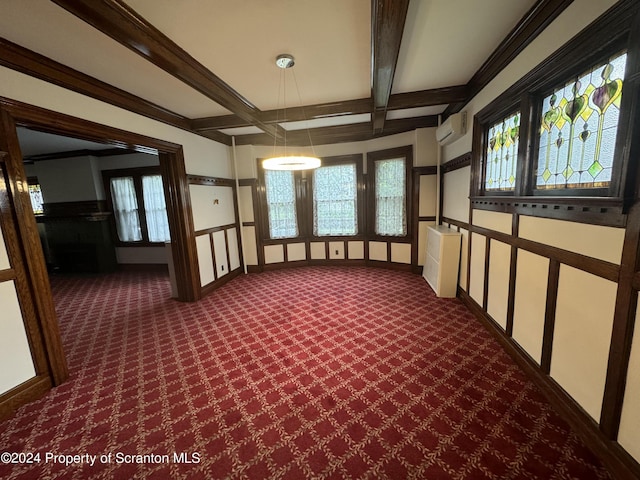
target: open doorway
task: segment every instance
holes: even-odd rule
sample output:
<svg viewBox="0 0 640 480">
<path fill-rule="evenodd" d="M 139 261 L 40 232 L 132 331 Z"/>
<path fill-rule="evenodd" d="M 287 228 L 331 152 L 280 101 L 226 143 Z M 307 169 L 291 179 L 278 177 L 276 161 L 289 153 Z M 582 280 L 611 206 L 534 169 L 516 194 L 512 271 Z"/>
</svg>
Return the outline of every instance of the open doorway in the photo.
<svg viewBox="0 0 640 480">
<path fill-rule="evenodd" d="M 116 148 L 100 143 L 18 127 L 17 132 L 29 186 L 29 191 L 47 267 L 48 273 L 107 273 L 124 268 L 151 268 L 168 273 L 170 251 L 164 246 L 171 241 L 159 156 L 155 153 L 137 152 L 124 147 Z"/>
</svg>

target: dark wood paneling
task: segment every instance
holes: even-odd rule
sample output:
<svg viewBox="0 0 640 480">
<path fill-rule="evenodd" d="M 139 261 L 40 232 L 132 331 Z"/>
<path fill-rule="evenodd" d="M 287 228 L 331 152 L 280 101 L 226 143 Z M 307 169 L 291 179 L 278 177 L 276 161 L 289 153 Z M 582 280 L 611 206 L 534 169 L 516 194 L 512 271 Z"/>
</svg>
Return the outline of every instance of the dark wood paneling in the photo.
<svg viewBox="0 0 640 480">
<path fill-rule="evenodd" d="M 235 189 L 236 185 L 235 180 L 208 176 L 187 175 L 187 180 L 190 185 L 220 186 L 229 187 L 233 188 L 235 196 Z"/>
<path fill-rule="evenodd" d="M 372 119 L 373 131 L 377 133 L 383 130 L 386 118 L 386 113 L 392 86 L 409 4 L 409 0 L 371 0 L 372 24 L 372 51 L 371 55 L 372 61 L 371 88 L 373 103 Z"/>
<path fill-rule="evenodd" d="M 555 322 L 557 299 L 560 268 L 560 264 L 557 260 L 551 259 L 549 264 L 545 311 L 545 315 L 541 358 L 540 367 L 545 374 L 549 374 L 551 365 L 551 361 L 553 346 L 553 340 L 555 328 Z"/>
<path fill-rule="evenodd" d="M 467 86 L 468 97 L 465 101 L 453 103 L 443 112 L 445 117 L 460 111 L 464 106 L 468 102 L 492 80 L 549 25 L 571 4 L 573 0 L 539 0 L 522 18 L 472 77 Z"/>
<path fill-rule="evenodd" d="M 25 404 L 36 400 L 42 397 L 52 388 L 52 384 L 48 375 L 39 375 L 25 382 L 13 389 L 0 395 L 0 421 L 9 418 L 16 409 Z"/>
<path fill-rule="evenodd" d="M 33 163 L 43 161 L 62 159 L 89 156 L 97 157 L 114 156 L 131 154 L 136 152 L 127 149 L 115 148 L 105 148 L 107 149 L 95 150 L 91 150 L 85 149 L 81 150 L 67 151 L 60 152 L 26 156 L 23 159 L 25 163 Z"/>
<path fill-rule="evenodd" d="M 4 66 L 62 87 L 119 107 L 185 130 L 191 130 L 189 119 L 120 89 L 68 67 L 37 53 L 15 44 L 0 37 L 0 65 Z"/>
<path fill-rule="evenodd" d="M 413 108 L 426 106 L 443 105 L 457 102 L 464 101 L 468 98 L 468 90 L 465 84 L 460 86 L 455 86 L 425 90 L 391 95 L 387 106 L 387 110 L 393 110 Z"/>
<path fill-rule="evenodd" d="M 281 137 L 281 132 L 275 126 L 264 124 L 259 117 L 259 110 L 251 103 L 195 59 L 131 8 L 122 2 L 115 0 L 104 0 L 100 2 L 86 2 L 79 0 L 54 0 L 55 3 L 152 63 L 217 103 L 270 134 Z"/>
<path fill-rule="evenodd" d="M 441 165 L 440 169 L 442 174 L 445 174 L 471 165 L 471 152 L 467 152 Z"/>
</svg>

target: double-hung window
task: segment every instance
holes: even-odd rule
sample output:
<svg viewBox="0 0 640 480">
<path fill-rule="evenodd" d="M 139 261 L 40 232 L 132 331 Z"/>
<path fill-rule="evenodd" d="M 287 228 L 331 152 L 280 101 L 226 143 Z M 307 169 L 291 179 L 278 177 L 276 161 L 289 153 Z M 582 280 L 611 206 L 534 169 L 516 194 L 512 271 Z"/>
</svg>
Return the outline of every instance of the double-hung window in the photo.
<svg viewBox="0 0 640 480">
<path fill-rule="evenodd" d="M 353 236 L 358 233 L 357 166 L 355 162 L 344 163 L 324 166 L 313 170 L 313 232 L 315 236 Z"/>
<path fill-rule="evenodd" d="M 271 239 L 292 238 L 298 236 L 299 231 L 297 217 L 295 180 L 293 171 L 275 170 L 264 170 L 264 176 L 266 196 L 267 211 L 269 234 Z"/>
<path fill-rule="evenodd" d="M 161 175 L 153 169 L 132 169 L 130 170 L 108 170 L 103 172 L 107 192 L 112 209 L 117 237 L 119 242 L 124 244 L 135 243 L 157 243 L 169 241 L 170 237 L 166 206 Z"/>
<path fill-rule="evenodd" d="M 368 165 L 370 212 L 369 220 L 373 235 L 387 237 L 405 237 L 409 236 L 410 200 L 408 194 L 410 183 L 410 175 L 412 163 L 412 147 L 402 147 L 395 149 L 368 153 Z"/>
</svg>

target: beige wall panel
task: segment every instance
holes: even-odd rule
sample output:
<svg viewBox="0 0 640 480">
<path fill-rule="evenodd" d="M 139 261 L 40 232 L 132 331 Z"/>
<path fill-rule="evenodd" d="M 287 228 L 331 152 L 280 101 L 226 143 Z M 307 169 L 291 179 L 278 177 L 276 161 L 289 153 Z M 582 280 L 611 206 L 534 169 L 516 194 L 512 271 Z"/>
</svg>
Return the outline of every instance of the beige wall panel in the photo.
<svg viewBox="0 0 640 480">
<path fill-rule="evenodd" d="M 345 242 L 339 241 L 329 242 L 329 259 L 345 259 Z"/>
<path fill-rule="evenodd" d="M 215 280 L 215 276 L 213 264 L 213 257 L 211 247 L 210 234 L 205 234 L 196 237 L 196 244 L 200 277 L 200 282 L 201 286 L 207 285 Z"/>
<path fill-rule="evenodd" d="M 191 201 L 193 211 L 194 229 L 196 231 L 235 223 L 235 216 L 233 190 L 232 187 L 220 186 L 196 185 L 189 185 Z"/>
<path fill-rule="evenodd" d="M 238 246 L 238 236 L 237 231 L 234 227 L 230 229 L 226 230 L 227 239 L 229 255 L 229 271 L 233 271 L 241 266 L 239 251 Z"/>
<path fill-rule="evenodd" d="M 8 256 L 1 228 L 0 230 L 0 270 L 5 270 L 11 268 L 10 262 Z"/>
<path fill-rule="evenodd" d="M 640 305 L 638 305 L 636 312 L 635 328 L 627 376 L 627 380 L 618 439 L 621 446 L 638 461 L 640 458 L 640 400 L 640 361 Z"/>
<path fill-rule="evenodd" d="M 473 224 L 482 227 L 504 233 L 510 235 L 512 232 L 512 214 L 506 213 L 483 210 L 473 210 Z"/>
<path fill-rule="evenodd" d="M 387 261 L 387 242 L 380 242 L 370 241 L 369 244 L 369 259 L 372 260 L 383 261 Z"/>
<path fill-rule="evenodd" d="M 548 277 L 549 259 L 520 249 L 517 256 L 513 335 L 514 340 L 539 364 L 541 361 Z"/>
<path fill-rule="evenodd" d="M 565 265 L 561 265 L 560 272 L 550 375 L 597 421 L 599 420 L 604 389 L 613 321 L 617 284 Z"/>
<path fill-rule="evenodd" d="M 243 234 L 243 253 L 244 261 L 246 265 L 258 265 L 258 259 L 257 252 L 258 252 L 256 239 L 255 226 L 244 226 L 243 229 L 244 236 Z"/>
<path fill-rule="evenodd" d="M 424 265 L 426 260 L 426 254 L 428 234 L 428 227 L 435 225 L 435 222 L 419 222 L 418 229 L 418 265 Z"/>
<path fill-rule="evenodd" d="M 509 292 L 510 261 L 511 247 L 503 242 L 492 240 L 490 250 L 488 285 L 487 313 L 504 329 L 506 329 L 506 321 Z"/>
<path fill-rule="evenodd" d="M 325 242 L 310 242 L 310 251 L 311 259 L 315 260 L 319 260 L 326 259 L 326 251 Z"/>
<path fill-rule="evenodd" d="M 268 245 L 264 247 L 265 263 L 268 264 L 276 263 L 280 263 L 284 262 L 284 245 Z"/>
<path fill-rule="evenodd" d="M 443 181 L 443 197 L 442 216 L 464 222 L 469 222 L 469 210 L 470 204 L 469 200 L 470 178 L 471 167 L 466 167 L 444 174 Z"/>
<path fill-rule="evenodd" d="M 212 233 L 214 252 L 216 263 L 216 277 L 219 278 L 225 275 L 229 272 L 229 267 L 227 257 L 226 235 L 224 231 L 217 231 Z"/>
<path fill-rule="evenodd" d="M 411 264 L 411 244 L 401 243 L 391 243 L 391 261 L 396 263 Z"/>
<path fill-rule="evenodd" d="M 293 243 L 287 245 L 287 259 L 289 262 L 306 260 L 306 252 L 305 243 Z"/>
<path fill-rule="evenodd" d="M 0 282 L 0 304 L 2 308 L 2 315 L 0 315 L 0 330 L 2 334 L 0 338 L 0 362 L 3 366 L 0 370 L 0 394 L 5 393 L 36 375 L 23 321 L 15 286 L 13 281 Z"/>
<path fill-rule="evenodd" d="M 348 241 L 348 259 L 353 260 L 360 260 L 364 259 L 364 241 Z"/>
<path fill-rule="evenodd" d="M 560 220 L 521 216 L 519 226 L 519 233 L 520 237 L 607 261 L 618 264 L 620 263 L 625 232 L 624 228 L 619 228 L 585 224 Z"/>
<path fill-rule="evenodd" d="M 459 278 L 458 283 L 460 287 L 467 291 L 467 280 L 468 262 L 469 240 L 469 232 L 464 229 L 460 229 L 461 237 L 461 254 L 459 272 Z"/>
<path fill-rule="evenodd" d="M 239 207 L 241 217 L 243 222 L 254 222 L 255 220 L 253 209 L 253 205 L 252 186 L 240 186 L 239 191 L 240 206 Z"/>
<path fill-rule="evenodd" d="M 470 283 L 468 293 L 481 307 L 483 303 L 484 287 L 484 272 L 486 243 L 486 239 L 483 235 L 472 233 L 471 238 L 471 256 L 469 268 L 470 268 Z"/>
<path fill-rule="evenodd" d="M 419 203 L 419 216 L 436 216 L 437 183 L 437 175 L 421 175 L 420 178 Z"/>
</svg>

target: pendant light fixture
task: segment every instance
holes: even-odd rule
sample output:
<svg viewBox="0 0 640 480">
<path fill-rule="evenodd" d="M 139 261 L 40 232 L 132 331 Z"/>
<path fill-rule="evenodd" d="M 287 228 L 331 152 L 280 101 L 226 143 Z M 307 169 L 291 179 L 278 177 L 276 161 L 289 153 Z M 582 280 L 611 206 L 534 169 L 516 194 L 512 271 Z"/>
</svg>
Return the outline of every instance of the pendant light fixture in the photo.
<svg viewBox="0 0 640 480">
<path fill-rule="evenodd" d="M 280 148 L 281 154 L 276 153 L 278 152 L 277 135 L 274 142 L 274 147 L 272 156 L 262 161 L 263 168 L 269 170 L 304 170 L 318 168 L 321 164 L 321 160 L 315 154 L 309 129 L 307 128 L 312 155 L 303 155 L 299 153 L 293 154 L 289 154 L 287 146 L 286 128 L 284 132 L 284 143 Z M 276 61 L 276 66 L 282 69 L 279 83 L 278 94 L 278 105 L 276 106 L 277 110 L 279 106 L 279 97 L 281 86 L 283 91 L 283 108 L 285 120 L 286 120 L 286 70 L 292 68 L 295 64 L 293 56 L 289 54 L 282 54 L 277 56 Z M 296 88 L 301 108 L 302 103 L 295 73 L 291 70 Z"/>
</svg>

